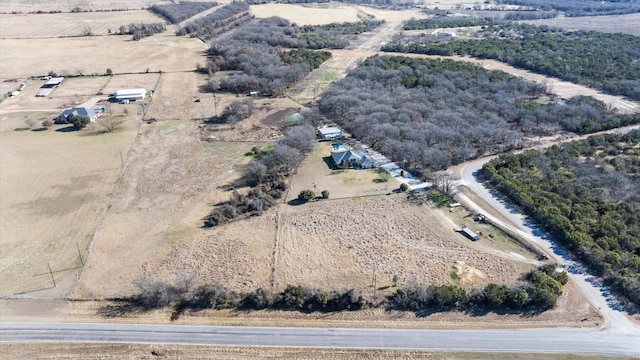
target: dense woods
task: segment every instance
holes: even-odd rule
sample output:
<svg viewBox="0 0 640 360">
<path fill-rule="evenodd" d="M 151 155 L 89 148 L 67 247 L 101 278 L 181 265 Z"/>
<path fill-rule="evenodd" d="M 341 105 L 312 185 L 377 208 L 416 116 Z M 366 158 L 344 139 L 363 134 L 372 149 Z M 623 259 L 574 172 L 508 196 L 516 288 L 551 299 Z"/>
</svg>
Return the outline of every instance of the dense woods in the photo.
<svg viewBox="0 0 640 360">
<path fill-rule="evenodd" d="M 211 74 L 221 70 L 239 70 L 244 73 L 228 76 L 219 82 L 211 80 L 210 84 L 212 89 L 237 93 L 256 91 L 266 95 L 282 95 L 287 86 L 301 79 L 312 70 L 308 63 L 300 63 L 284 64 L 279 55 L 279 47 L 296 48 L 300 46 L 297 39 L 291 38 L 296 29 L 286 20 L 274 17 L 266 19 L 255 20 L 237 29 L 222 40 L 214 42 L 208 52 L 209 58 L 208 69 Z"/>
<path fill-rule="evenodd" d="M 576 97 L 565 103 L 551 100 L 538 99 L 546 91 L 542 84 L 529 82 L 498 71 L 489 71 L 477 65 L 457 61 L 383 56 L 375 56 L 368 59 L 322 94 L 319 104 L 320 112 L 358 138 L 396 161 L 404 162 L 407 168 L 419 174 L 441 169 L 487 154 L 500 152 L 525 145 L 531 145 L 531 137 L 553 134 L 563 130 L 581 133 L 587 133 L 616 127 L 640 121 L 640 116 L 617 116 L 607 111 L 603 103 L 589 97 Z"/>
<path fill-rule="evenodd" d="M 289 65 L 298 63 L 307 64 L 314 69 L 318 68 L 321 64 L 330 59 L 332 55 L 329 51 L 313 51 L 305 49 L 295 49 L 289 51 L 281 52 L 279 55 L 281 59 L 284 63 Z"/>
<path fill-rule="evenodd" d="M 132 299 L 135 304 L 145 309 L 157 308 L 172 305 L 177 312 L 216 309 L 261 310 L 265 309 L 310 312 L 356 311 L 366 308 L 385 308 L 389 310 L 411 311 L 420 316 L 434 312 L 457 310 L 473 313 L 497 310 L 528 314 L 540 312 L 553 308 L 568 279 L 566 271 L 556 271 L 556 265 L 548 264 L 525 274 L 523 284 L 513 287 L 491 283 L 484 286 L 467 288 L 456 285 L 430 285 L 426 286 L 413 284 L 398 288 L 390 294 L 377 297 L 353 288 L 342 291 L 328 291 L 309 286 L 288 284 L 280 293 L 261 288 L 247 293 L 236 292 L 221 284 L 205 284 L 190 290 L 194 278 L 182 277 L 187 279 L 173 286 L 162 281 L 155 281 L 146 276 L 137 281 L 140 293 Z"/>
<path fill-rule="evenodd" d="M 518 206 L 546 232 L 562 244 L 596 274 L 603 277 L 605 281 L 616 292 L 636 305 L 640 304 L 640 130 L 635 130 L 625 135 L 613 134 L 592 136 L 587 139 L 551 147 L 542 152 L 531 150 L 518 155 L 506 154 L 486 164 L 481 171 L 482 176 L 501 194 Z"/>
<path fill-rule="evenodd" d="M 321 33 L 329 32 L 334 35 L 325 37 L 321 46 L 335 47 L 345 45 L 344 34 L 355 34 L 380 24 L 376 22 L 361 22 L 299 27 L 280 17 L 272 17 L 266 19 L 254 20 L 236 29 L 223 39 L 214 42 L 208 51 L 209 59 L 207 68 L 210 74 L 223 70 L 241 70 L 243 74 L 229 76 L 221 80 L 213 79 L 209 82 L 211 89 L 239 93 L 250 91 L 259 91 L 263 94 L 279 96 L 283 94 L 287 86 L 298 81 L 323 62 L 330 58 L 330 53 L 309 51 L 301 48 L 316 48 L 319 44 L 306 41 L 305 34 L 316 34 L 321 29 Z M 282 52 L 282 48 L 295 49 Z"/>
<path fill-rule="evenodd" d="M 543 10 L 554 10 L 563 11 L 566 16 L 582 16 L 605 15 L 616 15 L 640 12 L 640 1 L 636 0 L 611 0 L 607 1 L 595 0 L 565 0 L 561 1 L 553 0 L 495 0 L 499 4 L 511 4 L 515 5 L 528 6 Z"/>
<path fill-rule="evenodd" d="M 429 43 L 405 43 L 401 40 L 395 41 L 383 47 L 383 51 L 418 53 L 436 55 L 467 55 L 480 58 L 496 59 L 521 68 L 569 81 L 599 88 L 616 95 L 621 95 L 640 100 L 640 37 L 620 33 L 608 34 L 589 31 L 567 31 L 543 26 L 539 27 L 523 24 L 499 24 L 485 27 L 483 33 L 486 38 L 481 40 L 453 40 L 443 44 Z"/>
<path fill-rule="evenodd" d="M 155 13 L 165 18 L 173 24 L 176 24 L 206 10 L 218 5 L 216 2 L 204 2 L 182 1 L 181 2 L 163 5 L 155 4 L 148 8 Z"/>
<path fill-rule="evenodd" d="M 219 34 L 229 30 L 233 27 L 236 27 L 250 20 L 252 17 L 249 6 L 245 1 L 233 2 L 220 8 L 205 16 L 192 21 L 175 31 L 178 36 L 185 35 L 191 35 L 203 39 L 210 39 Z"/>
<path fill-rule="evenodd" d="M 418 19 L 412 18 L 406 21 L 403 26 L 403 30 L 419 30 L 426 29 L 449 28 L 461 27 L 480 26 L 484 26 L 493 24 L 493 21 L 489 19 L 469 16 L 457 16 L 453 17 L 445 16 L 436 16 L 436 17 L 425 19 Z"/>
<path fill-rule="evenodd" d="M 359 34 L 370 31 L 384 23 L 384 20 L 366 20 L 364 21 L 352 22 L 334 23 L 322 25 L 306 25 L 299 28 L 300 34 L 296 36 L 302 41 L 300 46 L 312 49 L 321 49 L 325 48 L 336 49 L 342 49 L 349 45 L 349 39 Z"/>
</svg>

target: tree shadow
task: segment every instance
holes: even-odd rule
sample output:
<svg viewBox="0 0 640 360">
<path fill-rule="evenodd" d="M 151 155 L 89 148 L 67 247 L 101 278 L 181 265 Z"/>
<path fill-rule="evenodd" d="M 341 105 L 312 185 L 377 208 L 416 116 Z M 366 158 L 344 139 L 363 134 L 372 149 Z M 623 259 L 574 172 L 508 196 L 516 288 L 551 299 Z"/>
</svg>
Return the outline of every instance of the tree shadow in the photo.
<svg viewBox="0 0 640 360">
<path fill-rule="evenodd" d="M 110 303 L 104 305 L 98 309 L 97 314 L 105 318 L 114 318 L 128 316 L 142 313 L 150 309 L 143 306 L 140 303 L 136 298 L 118 298 L 114 299 L 110 299 Z"/>
<path fill-rule="evenodd" d="M 475 317 L 482 317 L 487 315 L 491 313 L 498 315 L 515 315 L 526 318 L 532 318 L 540 315 L 547 310 L 533 309 L 527 309 L 519 310 L 502 308 L 480 307 L 473 307 L 465 310 L 464 313 L 470 316 Z"/>
<path fill-rule="evenodd" d="M 59 132 L 66 133 L 71 132 L 80 131 L 73 126 L 73 125 L 62 128 L 57 129 L 54 131 Z"/>
<path fill-rule="evenodd" d="M 293 206 L 299 206 L 308 203 L 308 201 L 301 201 L 300 199 L 296 198 L 293 199 L 287 202 L 288 205 Z"/>
</svg>

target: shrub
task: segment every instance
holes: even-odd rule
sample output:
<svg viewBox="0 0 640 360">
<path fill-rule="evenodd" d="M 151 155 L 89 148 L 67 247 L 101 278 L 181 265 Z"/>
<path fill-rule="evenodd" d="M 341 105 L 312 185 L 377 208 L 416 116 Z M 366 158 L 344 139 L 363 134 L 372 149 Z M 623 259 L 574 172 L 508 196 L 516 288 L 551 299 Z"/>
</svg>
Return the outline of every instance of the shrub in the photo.
<svg viewBox="0 0 640 360">
<path fill-rule="evenodd" d="M 302 190 L 299 194 L 297 198 L 300 202 L 305 203 L 306 203 L 315 198 L 315 193 L 311 190 Z"/>
<path fill-rule="evenodd" d="M 49 129 L 53 126 L 54 122 L 54 121 L 50 119 L 47 119 L 42 122 L 42 126 L 47 129 Z"/>
<path fill-rule="evenodd" d="M 165 282 L 151 279 L 149 275 L 144 275 L 144 276 L 136 280 L 136 286 L 139 288 L 140 292 L 135 301 L 142 307 L 146 309 L 158 308 L 166 306 L 170 304 L 174 300 L 175 292 L 173 288 Z"/>
<path fill-rule="evenodd" d="M 409 189 L 408 185 L 406 183 L 402 183 L 399 188 L 401 190 L 399 191 L 405 192 Z"/>
<path fill-rule="evenodd" d="M 328 190 L 324 190 L 320 193 L 322 194 L 322 198 L 324 199 L 328 199 L 330 194 Z"/>
<path fill-rule="evenodd" d="M 88 116 L 82 115 L 70 115 L 68 119 L 68 122 L 72 124 L 77 130 L 80 130 L 84 128 L 90 123 L 90 119 Z"/>
</svg>

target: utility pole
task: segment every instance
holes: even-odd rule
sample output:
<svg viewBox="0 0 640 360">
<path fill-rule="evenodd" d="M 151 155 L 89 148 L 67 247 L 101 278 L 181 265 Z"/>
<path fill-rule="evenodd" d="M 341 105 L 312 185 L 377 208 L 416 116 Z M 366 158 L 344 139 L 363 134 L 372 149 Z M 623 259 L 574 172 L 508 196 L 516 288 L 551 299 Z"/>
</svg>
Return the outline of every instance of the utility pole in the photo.
<svg viewBox="0 0 640 360">
<path fill-rule="evenodd" d="M 77 243 L 77 248 L 79 256 L 79 257 L 81 261 L 82 266 L 84 266 L 84 263 L 82 255 L 80 250 L 79 243 Z"/>
<path fill-rule="evenodd" d="M 49 260 L 48 262 L 48 266 L 52 280 L 54 288 L 55 287 L 57 287 L 54 276 L 52 272 L 51 266 L 51 262 Z"/>
<path fill-rule="evenodd" d="M 372 281 L 373 291 L 373 299 L 374 303 L 376 302 L 377 288 L 377 281 L 376 270 L 376 266 L 374 263 L 373 270 L 373 277 Z"/>
<path fill-rule="evenodd" d="M 218 111 L 217 109 L 218 107 L 218 102 L 219 100 L 217 99 L 216 94 L 213 94 L 214 101 L 215 117 L 219 116 L 218 115 Z"/>
</svg>

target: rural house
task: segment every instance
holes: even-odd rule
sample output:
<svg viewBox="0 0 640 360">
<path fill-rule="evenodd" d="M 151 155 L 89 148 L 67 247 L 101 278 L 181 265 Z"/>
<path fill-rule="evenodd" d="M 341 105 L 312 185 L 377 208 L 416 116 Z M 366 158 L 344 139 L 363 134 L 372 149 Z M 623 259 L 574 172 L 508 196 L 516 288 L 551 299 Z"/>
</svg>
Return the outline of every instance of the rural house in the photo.
<svg viewBox="0 0 640 360">
<path fill-rule="evenodd" d="M 318 133 L 321 139 L 330 141 L 331 140 L 337 140 L 342 138 L 342 130 L 336 127 L 325 127 L 327 126 L 318 128 Z"/>
<path fill-rule="evenodd" d="M 59 115 L 55 122 L 55 123 L 60 124 L 68 123 L 68 119 L 71 115 L 78 116 L 85 116 L 89 117 L 90 121 L 93 122 L 96 120 L 99 114 L 95 111 L 91 109 L 83 107 L 78 107 L 65 110 Z"/>
<path fill-rule="evenodd" d="M 331 151 L 331 156 L 336 166 L 340 168 L 347 168 L 351 167 L 362 168 L 371 168 L 375 167 L 375 163 L 373 159 L 367 154 L 365 150 L 359 149 L 353 149 L 349 147 L 340 147 L 335 150 Z"/>
</svg>

